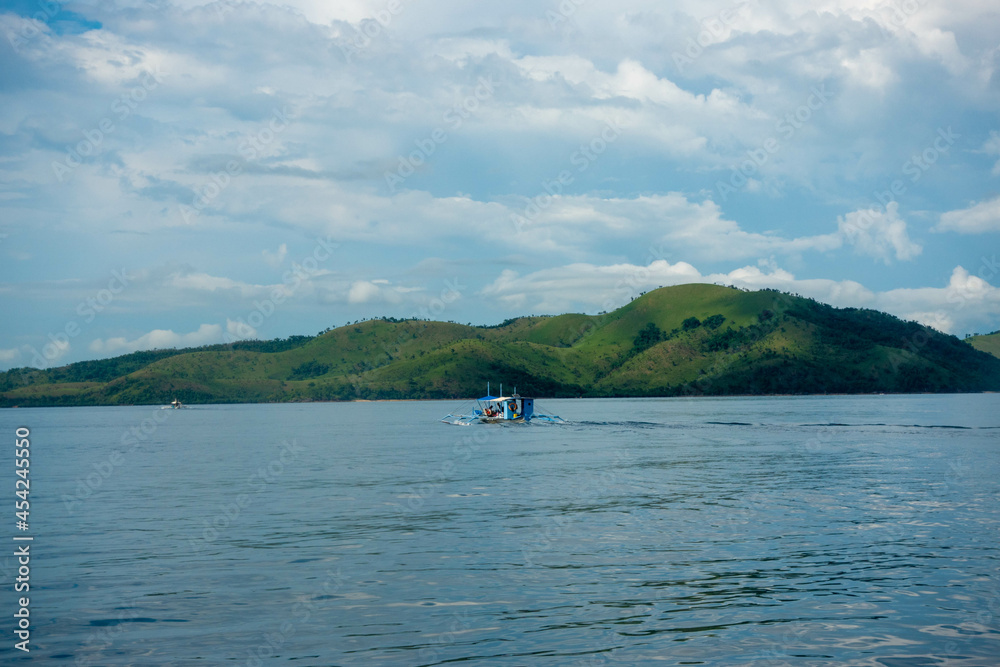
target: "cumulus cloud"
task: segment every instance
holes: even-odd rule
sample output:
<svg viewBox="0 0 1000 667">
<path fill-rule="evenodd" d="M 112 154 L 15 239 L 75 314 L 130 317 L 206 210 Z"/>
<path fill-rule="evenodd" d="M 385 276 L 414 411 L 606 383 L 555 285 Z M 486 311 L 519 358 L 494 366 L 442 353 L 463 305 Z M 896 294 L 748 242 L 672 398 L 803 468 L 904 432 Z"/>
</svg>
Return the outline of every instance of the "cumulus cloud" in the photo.
<svg viewBox="0 0 1000 667">
<path fill-rule="evenodd" d="M 380 287 L 369 281 L 356 281 L 350 285 L 347 297 L 348 302 L 353 304 L 364 303 L 375 300 L 381 293 Z"/>
<path fill-rule="evenodd" d="M 347 303 L 352 304 L 381 303 L 398 305 L 407 301 L 415 303 L 415 295 L 424 289 L 420 287 L 393 285 L 389 280 L 381 279 L 352 281 L 347 289 L 346 298 Z"/>
<path fill-rule="evenodd" d="M 892 201 L 884 208 L 864 209 L 852 212 L 838 219 L 838 231 L 846 243 L 853 246 L 856 252 L 882 261 L 888 265 L 893 257 L 898 260 L 912 260 L 922 253 L 922 246 L 909 238 L 906 223 L 898 214 L 898 202 Z"/>
<path fill-rule="evenodd" d="M 685 90 L 669 79 L 657 76 L 638 61 L 626 59 L 618 63 L 613 72 L 603 72 L 589 59 L 576 55 L 565 56 L 528 56 L 514 61 L 525 77 L 538 82 L 564 82 L 575 86 L 579 96 L 606 103 L 602 105 L 585 104 L 582 98 L 575 105 L 555 111 L 541 107 L 521 109 L 523 118 L 540 126 L 551 126 L 556 129 L 582 125 L 580 119 L 586 118 L 623 125 L 626 133 L 640 133 L 649 139 L 655 139 L 663 149 L 681 156 L 691 156 L 707 148 L 709 134 L 715 135 L 727 121 L 759 119 L 760 115 L 731 94 L 717 88 L 708 94 L 695 94 Z"/>
<path fill-rule="evenodd" d="M 996 319 L 1000 314 L 1000 288 L 995 287 L 981 277 L 972 275 L 961 265 L 953 269 L 946 287 L 900 288 L 879 293 L 874 306 L 907 319 L 912 319 L 934 326 L 936 322 L 947 328 L 941 329 L 948 333 L 957 333 L 970 330 L 984 325 L 989 328 L 995 326 Z"/>
<path fill-rule="evenodd" d="M 993 199 L 975 204 L 964 209 L 949 211 L 942 215 L 938 224 L 933 230 L 937 231 L 953 231 L 964 234 L 975 234 L 1000 231 L 1000 196 Z"/>
<path fill-rule="evenodd" d="M 222 327 L 217 324 L 202 324 L 196 331 L 184 334 L 178 334 L 171 330 L 156 329 L 130 341 L 125 337 L 118 337 L 93 340 L 89 346 L 91 352 L 102 355 L 123 354 L 143 350 L 195 347 L 223 342 Z"/>
<path fill-rule="evenodd" d="M 581 247 L 596 249 L 606 245 L 609 239 L 644 239 L 664 244 L 693 257 L 729 260 L 776 253 L 797 254 L 808 251 L 829 251 L 839 247 L 842 241 L 835 233 L 790 238 L 771 233 L 758 233 L 745 230 L 736 222 L 725 217 L 720 207 L 710 199 L 693 203 L 683 193 L 671 192 L 663 195 L 648 195 L 631 198 L 605 198 L 590 196 L 550 196 L 545 193 L 524 202 L 522 207 L 514 207 L 509 216 L 519 234 L 512 239 L 517 243 L 531 242 L 532 246 L 552 250 Z"/>
</svg>

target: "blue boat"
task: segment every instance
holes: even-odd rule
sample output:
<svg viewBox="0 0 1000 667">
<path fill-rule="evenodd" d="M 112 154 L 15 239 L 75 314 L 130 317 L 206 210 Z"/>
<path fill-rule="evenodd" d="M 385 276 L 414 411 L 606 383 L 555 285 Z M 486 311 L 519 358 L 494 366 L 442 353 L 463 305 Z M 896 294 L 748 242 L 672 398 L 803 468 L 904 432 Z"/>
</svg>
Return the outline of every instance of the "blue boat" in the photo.
<svg viewBox="0 0 1000 667">
<path fill-rule="evenodd" d="M 527 423 L 533 420 L 538 420 L 553 423 L 566 423 L 560 416 L 535 413 L 535 399 L 521 396 L 515 391 L 512 395 L 504 396 L 501 388 L 501 396 L 492 396 L 487 385 L 487 395 L 475 400 L 475 406 L 471 406 L 471 402 L 462 406 L 459 410 L 442 418 L 442 422 L 455 425 L 470 425 L 474 423 Z M 463 414 L 462 409 L 470 406 L 471 410 Z"/>
</svg>

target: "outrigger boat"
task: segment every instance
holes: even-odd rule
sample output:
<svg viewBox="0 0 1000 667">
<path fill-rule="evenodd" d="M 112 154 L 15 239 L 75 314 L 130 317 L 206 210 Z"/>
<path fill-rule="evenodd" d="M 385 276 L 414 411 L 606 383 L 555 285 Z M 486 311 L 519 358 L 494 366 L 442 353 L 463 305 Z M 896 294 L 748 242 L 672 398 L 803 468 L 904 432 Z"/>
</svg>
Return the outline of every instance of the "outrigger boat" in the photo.
<svg viewBox="0 0 1000 667">
<path fill-rule="evenodd" d="M 566 423 L 560 416 L 535 413 L 535 399 L 521 396 L 515 391 L 511 396 L 504 396 L 501 383 L 500 397 L 491 395 L 488 382 L 487 395 L 475 400 L 475 407 L 466 414 L 450 414 L 441 419 L 442 422 L 455 425 L 470 425 L 477 422 L 484 423 L 527 423 L 533 420 L 538 420 L 553 423 Z"/>
</svg>

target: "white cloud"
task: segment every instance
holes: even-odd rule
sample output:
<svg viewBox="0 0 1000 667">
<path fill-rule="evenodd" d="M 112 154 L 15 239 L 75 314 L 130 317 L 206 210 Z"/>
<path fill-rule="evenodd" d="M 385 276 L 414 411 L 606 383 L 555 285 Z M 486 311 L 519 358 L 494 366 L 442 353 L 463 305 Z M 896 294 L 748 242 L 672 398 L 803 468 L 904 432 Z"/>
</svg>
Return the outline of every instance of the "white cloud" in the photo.
<svg viewBox="0 0 1000 667">
<path fill-rule="evenodd" d="M 321 25 L 337 21 L 343 21 L 353 23 L 359 23 L 363 20 L 379 17 L 383 23 L 391 26 L 392 19 L 406 9 L 409 2 L 404 0 L 398 4 L 393 3 L 393 7 L 400 7 L 394 12 L 390 13 L 387 9 L 387 0 L 340 0 L 334 3 L 327 2 L 323 0 L 281 0 L 283 1 L 266 3 L 292 8 L 301 13 L 312 22 Z M 234 6 L 227 11 L 242 11 L 235 3 L 230 3 Z"/>
<path fill-rule="evenodd" d="M 161 281 L 154 281 L 148 288 L 156 291 L 158 302 L 180 304 L 197 301 L 213 308 L 224 307 L 228 313 L 295 309 L 301 314 L 303 306 L 318 303 L 329 305 L 338 304 L 358 305 L 375 303 L 398 305 L 407 302 L 418 302 L 417 294 L 425 290 L 421 285 L 397 284 L 382 278 L 364 278 L 348 272 L 318 268 L 306 261 L 302 266 L 294 261 L 295 270 L 286 271 L 283 277 L 284 283 L 255 285 L 225 277 L 187 270 L 172 272 Z M 229 327 L 229 334 L 238 338 L 251 338 L 257 335 L 256 331 L 242 324 L 236 333 Z"/>
<path fill-rule="evenodd" d="M 230 342 L 236 340 L 253 339 L 258 338 L 258 330 L 241 320 L 234 320 L 227 318 L 226 325 L 226 334 L 225 338 L 226 342 Z"/>
<path fill-rule="evenodd" d="M 588 59 L 575 55 L 571 56 L 527 56 L 517 62 L 526 76 L 538 81 L 546 81 L 558 76 L 572 84 L 585 84 L 595 99 L 608 99 L 619 97 L 670 107 L 687 107 L 703 111 L 719 106 L 731 109 L 737 105 L 739 101 L 716 89 L 708 96 L 694 94 L 684 90 L 668 79 L 658 77 L 640 63 L 630 59 L 620 61 L 614 73 L 603 73 Z"/>
<path fill-rule="evenodd" d="M 0 362 L 5 363 L 9 363 L 19 358 L 21 354 L 19 348 L 13 348 L 9 349 L 0 349 Z"/>
<path fill-rule="evenodd" d="M 946 288 L 901 288 L 879 293 L 874 306 L 903 318 L 912 319 L 934 326 L 935 322 L 949 328 L 941 329 L 951 334 L 971 330 L 981 325 L 993 326 L 1000 315 L 1000 288 L 995 287 L 982 278 L 972 275 L 961 265 L 953 269 Z"/>
<path fill-rule="evenodd" d="M 993 199 L 975 204 L 967 208 L 943 213 L 934 231 L 953 231 L 965 234 L 974 234 L 1000 231 L 1000 196 Z"/>
<path fill-rule="evenodd" d="M 661 259 L 655 260 L 645 267 L 628 264 L 602 266 L 584 263 L 578 263 L 537 271 L 523 277 L 511 269 L 504 270 L 494 282 L 481 290 L 479 294 L 489 300 L 497 300 L 509 307 L 526 308 L 536 313 L 558 313 L 581 305 L 592 311 L 596 309 L 610 310 L 628 301 L 627 297 L 643 289 L 663 285 L 697 282 L 701 277 L 694 267 L 684 262 L 673 264 Z"/>
<path fill-rule="evenodd" d="M 467 195 L 435 196 L 426 191 L 408 190 L 383 197 L 370 189 L 310 180 L 284 184 L 271 190 L 250 177 L 231 187 L 243 196 L 235 196 L 219 213 L 236 218 L 244 216 L 247 202 L 262 194 L 267 199 L 253 211 L 281 224 L 313 234 L 328 234 L 345 242 L 359 242 L 439 251 L 442 243 L 461 244 L 462 252 L 470 252 L 469 243 L 572 256 L 582 259 L 587 253 L 602 252 L 611 242 L 667 243 L 695 258 L 732 259 L 774 254 L 797 254 L 809 251 L 826 252 L 840 247 L 842 240 L 836 233 L 790 238 L 776 233 L 749 232 L 723 214 L 721 207 L 710 199 L 694 201 L 680 191 L 629 197 L 602 196 L 591 194 L 551 196 L 539 184 L 537 193 L 529 197 L 503 197 L 501 201 L 480 201 Z M 200 274 L 179 275 L 173 285 L 202 290 L 241 290 L 250 295 L 264 287 Z"/>
<path fill-rule="evenodd" d="M 171 275 L 166 281 L 166 286 L 180 290 L 189 290 L 201 292 L 232 292 L 244 298 L 258 297 L 269 294 L 274 288 L 285 289 L 281 285 L 254 285 L 224 277 L 214 276 L 203 272 L 193 273 L 178 272 Z"/>
<path fill-rule="evenodd" d="M 347 291 L 346 300 L 350 304 L 361 304 L 377 302 L 392 304 L 399 304 L 406 300 L 412 301 L 414 293 L 422 291 L 422 288 L 407 287 L 392 285 L 389 280 L 381 279 L 372 280 L 358 280 L 351 283 Z"/>
<path fill-rule="evenodd" d="M 381 295 L 380 287 L 368 281 L 357 281 L 351 284 L 347 297 L 348 302 L 353 304 L 366 303 L 374 300 Z"/>
<path fill-rule="evenodd" d="M 841 246 L 840 236 L 833 234 L 788 238 L 770 233 L 754 233 L 743 230 L 738 223 L 725 218 L 720 207 L 711 200 L 692 202 L 682 193 L 672 192 L 662 195 L 647 195 L 628 199 L 587 196 L 550 197 L 544 193 L 527 201 L 522 207 L 512 207 L 519 234 L 512 239 L 519 245 L 529 241 L 533 247 L 554 251 L 576 248 L 599 249 L 613 239 L 634 239 L 668 245 L 673 249 L 698 259 L 730 260 L 777 253 L 796 254 L 808 251 L 829 251 Z"/>
<path fill-rule="evenodd" d="M 262 251 L 262 255 L 266 263 L 275 268 L 281 267 L 288 253 L 287 244 L 281 243 L 276 252 L 272 252 L 266 249 Z"/>
<path fill-rule="evenodd" d="M 568 135 L 585 142 L 595 141 L 604 124 L 610 124 L 620 134 L 634 141 L 637 136 L 656 145 L 658 150 L 683 158 L 699 157 L 718 164 L 717 153 L 734 134 L 744 135 L 747 142 L 752 141 L 749 131 L 766 118 L 766 114 L 747 105 L 737 97 L 722 89 L 714 89 L 706 94 L 696 94 L 682 88 L 668 78 L 658 76 L 635 59 L 624 59 L 617 64 L 613 72 L 602 71 L 589 59 L 580 55 L 528 56 L 513 61 L 525 78 L 539 83 L 549 93 L 532 104 L 519 104 L 514 117 L 520 129 Z M 709 147 L 712 139 L 718 140 L 718 147 Z"/>
<path fill-rule="evenodd" d="M 950 31 L 944 31 L 939 28 L 928 26 L 915 32 L 915 40 L 920 51 L 925 55 L 940 61 L 952 76 L 959 76 L 969 67 L 970 62 L 962 53 L 957 43 L 955 34 Z"/>
<path fill-rule="evenodd" d="M 853 246 L 857 253 L 873 257 L 889 264 L 893 256 L 898 260 L 912 260 L 922 253 L 922 246 L 909 238 L 906 223 L 898 214 L 898 202 L 892 201 L 884 208 L 864 209 L 852 212 L 838 219 L 838 231 L 846 243 Z"/>
<path fill-rule="evenodd" d="M 841 64 L 849 72 L 852 79 L 880 93 L 898 78 L 891 68 L 882 62 L 883 53 L 876 49 L 864 49 L 851 58 L 845 58 Z"/>
<path fill-rule="evenodd" d="M 943 311 L 915 311 L 900 313 L 898 316 L 906 320 L 916 321 L 930 327 L 942 332 L 953 332 L 955 329 L 955 323 L 952 317 Z"/>
<path fill-rule="evenodd" d="M 156 329 L 132 340 L 122 337 L 103 339 L 96 339 L 88 346 L 91 352 L 103 355 L 122 354 L 143 350 L 194 347 L 205 345 L 223 343 L 222 328 L 219 324 L 202 324 L 197 331 L 185 334 L 178 334 L 171 330 Z"/>
</svg>

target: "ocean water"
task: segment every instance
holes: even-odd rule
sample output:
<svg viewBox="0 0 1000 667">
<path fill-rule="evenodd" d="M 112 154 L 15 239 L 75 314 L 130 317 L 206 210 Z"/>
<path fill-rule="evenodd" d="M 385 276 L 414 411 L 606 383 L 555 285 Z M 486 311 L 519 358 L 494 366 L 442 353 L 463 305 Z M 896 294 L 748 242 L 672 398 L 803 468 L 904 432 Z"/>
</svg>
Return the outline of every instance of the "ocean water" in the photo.
<svg viewBox="0 0 1000 667">
<path fill-rule="evenodd" d="M 1000 665 L 1000 395 L 540 400 L 541 410 L 562 415 L 570 424 L 449 426 L 436 421 L 457 406 L 452 401 L 228 406 L 25 409 L 0 411 L 0 428 L 12 446 L 16 426 L 31 428 L 31 528 L 18 532 L 10 515 L 3 569 L 1 662 L 77 665 L 437 665 L 455 662 L 498 665 L 867 665 L 889 667 Z M 30 655 L 14 649 L 13 535 L 31 535 Z M 13 516 L 13 456 L 8 455 L 7 507 Z"/>
</svg>

